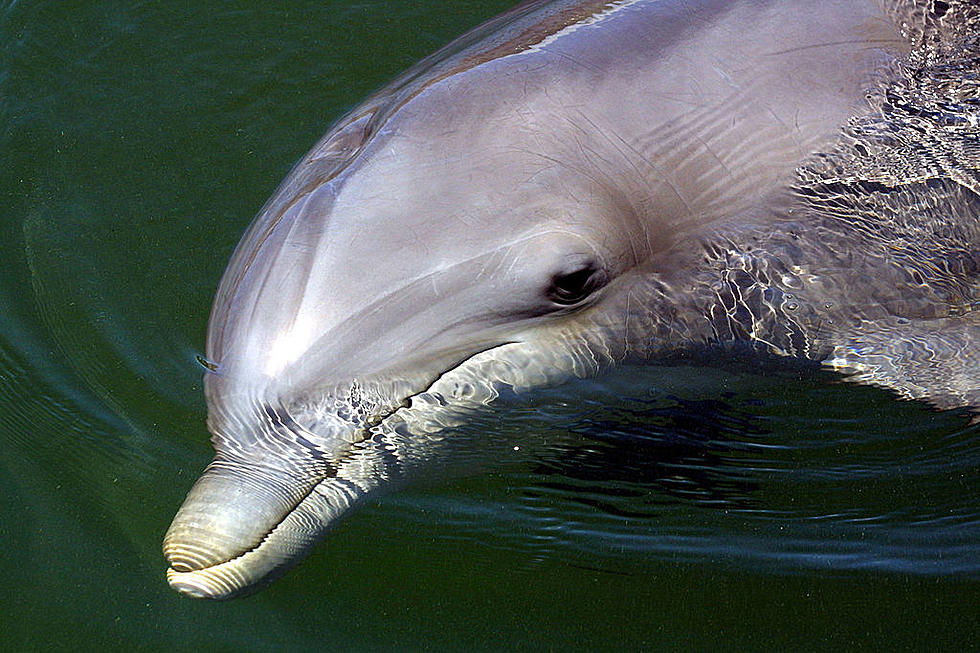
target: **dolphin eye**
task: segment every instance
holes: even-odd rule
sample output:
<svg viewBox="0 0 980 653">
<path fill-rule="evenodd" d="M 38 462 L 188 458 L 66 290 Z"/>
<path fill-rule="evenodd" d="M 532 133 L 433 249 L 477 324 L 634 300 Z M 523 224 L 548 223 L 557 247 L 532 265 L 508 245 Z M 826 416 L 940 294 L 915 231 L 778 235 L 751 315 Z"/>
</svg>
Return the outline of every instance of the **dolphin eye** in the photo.
<svg viewBox="0 0 980 653">
<path fill-rule="evenodd" d="M 590 264 L 566 273 L 557 274 L 553 277 L 547 294 L 551 301 L 562 306 L 570 306 L 580 302 L 606 283 L 606 274 L 594 264 Z"/>
</svg>

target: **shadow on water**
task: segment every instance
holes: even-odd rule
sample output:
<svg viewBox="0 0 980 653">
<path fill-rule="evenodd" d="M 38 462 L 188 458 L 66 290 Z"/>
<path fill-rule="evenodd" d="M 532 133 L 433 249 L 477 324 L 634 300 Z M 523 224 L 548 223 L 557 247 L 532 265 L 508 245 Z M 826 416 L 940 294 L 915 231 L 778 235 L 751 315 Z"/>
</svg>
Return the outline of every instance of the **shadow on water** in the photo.
<svg viewBox="0 0 980 653">
<path fill-rule="evenodd" d="M 980 535 L 980 513 L 976 505 L 980 444 L 966 417 L 934 411 L 921 404 L 897 401 L 883 391 L 837 383 L 832 375 L 779 373 L 767 376 L 699 368 L 651 367 L 626 367 L 611 375 L 542 392 L 532 399 L 511 398 L 457 431 L 442 477 L 478 469 L 467 480 L 441 488 L 438 505 L 416 490 L 385 498 L 383 505 L 397 507 L 408 531 L 418 529 L 417 515 L 454 523 L 454 538 L 515 551 L 532 559 L 552 557 L 609 573 L 633 573 L 657 559 L 781 575 L 869 570 L 926 577 L 976 577 L 980 571 L 980 555 L 972 545 Z"/>
<path fill-rule="evenodd" d="M 622 409 L 620 414 L 601 419 L 583 418 L 569 427 L 569 432 L 582 438 L 582 443 L 550 452 L 540 459 L 533 472 L 556 480 L 543 482 L 542 487 L 576 494 L 580 489 L 577 484 L 593 485 L 601 492 L 642 502 L 645 497 L 662 495 L 691 500 L 703 505 L 735 503 L 750 490 L 744 487 L 740 493 L 724 475 L 725 454 L 741 446 L 733 437 L 766 434 L 766 429 L 749 415 L 739 415 L 722 399 L 689 400 L 678 397 L 666 397 L 663 401 Z M 618 507 L 614 502 L 592 501 L 593 507 L 625 517 L 654 517 L 659 513 L 654 506 L 647 510 Z M 615 489 L 616 484 L 626 484 L 627 488 Z"/>
</svg>

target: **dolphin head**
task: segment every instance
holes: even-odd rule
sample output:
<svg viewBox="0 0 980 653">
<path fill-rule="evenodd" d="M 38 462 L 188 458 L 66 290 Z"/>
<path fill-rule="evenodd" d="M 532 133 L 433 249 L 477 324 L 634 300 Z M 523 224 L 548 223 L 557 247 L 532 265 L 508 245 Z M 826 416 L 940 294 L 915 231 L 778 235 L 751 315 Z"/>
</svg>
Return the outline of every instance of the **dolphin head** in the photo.
<svg viewBox="0 0 980 653">
<path fill-rule="evenodd" d="M 210 324 L 207 356 L 215 364 L 204 380 L 216 457 L 190 492 L 164 540 L 171 585 L 192 596 L 234 596 L 272 578 L 304 554 L 330 525 L 377 486 L 388 484 L 436 447 L 437 437 L 407 438 L 449 430 L 461 412 L 491 400 L 502 386 L 520 388 L 589 374 L 622 353 L 608 333 L 614 321 L 601 317 L 620 302 L 630 272 L 649 254 L 651 234 L 633 218 L 632 200 L 617 187 L 557 165 L 539 154 L 522 154 L 519 134 L 509 143 L 496 139 L 492 128 L 462 124 L 438 134 L 419 114 L 431 108 L 424 103 L 372 126 L 373 115 L 355 116 L 339 126 L 296 168 L 258 218 L 236 252 L 221 285 Z"/>
</svg>

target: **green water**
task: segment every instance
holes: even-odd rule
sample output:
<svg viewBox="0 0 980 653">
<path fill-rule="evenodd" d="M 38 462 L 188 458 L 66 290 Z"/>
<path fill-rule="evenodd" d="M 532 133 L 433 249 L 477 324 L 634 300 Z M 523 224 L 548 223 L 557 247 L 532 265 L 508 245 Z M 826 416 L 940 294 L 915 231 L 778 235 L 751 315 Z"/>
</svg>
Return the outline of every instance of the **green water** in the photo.
<svg viewBox="0 0 980 653">
<path fill-rule="evenodd" d="M 625 464 L 643 478 L 609 478 L 610 452 L 601 459 L 602 477 L 577 477 L 562 449 L 394 494 L 348 519 L 295 571 L 254 597 L 220 604 L 183 599 L 166 586 L 160 541 L 175 511 L 210 455 L 198 364 L 212 295 L 231 251 L 249 221 L 293 164 L 340 114 L 403 68 L 513 2 L 293 2 L 133 3 L 6 0 L 0 4 L 0 441 L 0 562 L 5 588 L 0 630 L 2 650 L 851 650 L 962 650 L 980 647 L 980 539 L 977 428 L 870 390 L 808 381 L 805 401 L 789 401 L 780 382 L 765 383 L 745 405 L 766 404 L 735 442 L 779 446 L 762 464 L 757 450 L 726 445 L 707 458 L 686 448 L 670 465 Z M 780 540 L 780 532 L 836 512 L 851 515 Z M 831 465 L 840 456 L 857 461 L 859 470 Z M 507 427 L 520 434 L 530 422 Z"/>
</svg>

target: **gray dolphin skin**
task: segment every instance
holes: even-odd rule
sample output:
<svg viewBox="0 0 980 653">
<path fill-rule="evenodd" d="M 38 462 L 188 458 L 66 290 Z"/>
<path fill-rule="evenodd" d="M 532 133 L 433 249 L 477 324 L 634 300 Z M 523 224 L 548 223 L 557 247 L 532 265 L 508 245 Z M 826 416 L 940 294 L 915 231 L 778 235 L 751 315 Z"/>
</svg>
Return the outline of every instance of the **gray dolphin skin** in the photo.
<svg viewBox="0 0 980 653">
<path fill-rule="evenodd" d="M 973 412 L 980 404 L 980 10 L 972 2 L 924 0 L 622 0 L 528 2 L 472 31 L 422 62 L 346 116 L 299 162 L 258 215 L 234 253 L 217 293 L 208 333 L 205 388 L 216 455 L 181 506 L 163 542 L 171 587 L 194 597 L 227 598 L 256 590 L 301 560 L 329 528 L 361 502 L 418 474 L 453 446 L 453 431 L 499 397 L 596 375 L 623 361 L 698 363 L 704 356 L 792 357 L 942 408 Z"/>
</svg>

